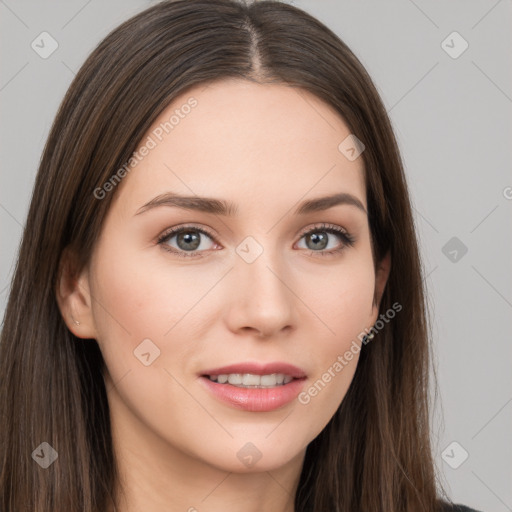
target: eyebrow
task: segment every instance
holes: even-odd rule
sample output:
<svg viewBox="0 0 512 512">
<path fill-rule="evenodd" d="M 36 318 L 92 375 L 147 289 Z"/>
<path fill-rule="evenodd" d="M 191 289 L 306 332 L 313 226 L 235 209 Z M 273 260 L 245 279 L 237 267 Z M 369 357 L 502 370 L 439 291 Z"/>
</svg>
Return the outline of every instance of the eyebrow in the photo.
<svg viewBox="0 0 512 512">
<path fill-rule="evenodd" d="M 167 192 L 152 199 L 137 210 L 136 215 L 143 213 L 148 210 L 161 206 L 176 207 L 188 210 L 192 210 L 219 215 L 232 217 L 236 215 L 238 211 L 237 205 L 229 201 L 213 198 L 194 196 L 185 196 L 170 192 Z M 361 201 L 354 195 L 347 193 L 336 194 L 303 201 L 294 212 L 295 215 L 303 215 L 319 211 L 323 211 L 335 206 L 344 204 L 356 207 L 367 215 L 367 211 Z"/>
</svg>

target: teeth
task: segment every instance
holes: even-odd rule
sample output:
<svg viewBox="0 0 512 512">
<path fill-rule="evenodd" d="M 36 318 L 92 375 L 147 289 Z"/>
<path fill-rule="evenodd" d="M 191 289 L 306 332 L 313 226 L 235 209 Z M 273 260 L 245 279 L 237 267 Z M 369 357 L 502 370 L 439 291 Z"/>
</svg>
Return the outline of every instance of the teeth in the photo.
<svg viewBox="0 0 512 512">
<path fill-rule="evenodd" d="M 277 385 L 277 375 L 275 374 L 271 374 L 269 375 L 263 375 L 258 379 L 256 378 L 255 380 L 259 380 L 260 382 L 255 384 L 259 384 L 263 386 L 273 386 Z M 245 383 L 245 378 L 244 380 L 244 385 Z M 258 376 L 254 376 L 252 377 L 256 377 Z"/>
<path fill-rule="evenodd" d="M 293 380 L 293 377 L 287 375 L 281 374 L 256 375 L 254 374 L 224 374 L 220 375 L 213 375 L 209 376 L 209 380 L 223 384 L 228 383 L 236 387 L 259 388 L 269 388 L 287 384 Z"/>
<path fill-rule="evenodd" d="M 228 383 L 232 385 L 241 385 L 243 382 L 243 378 L 242 374 L 229 374 L 228 379 Z"/>
<path fill-rule="evenodd" d="M 245 386 L 256 386 L 261 384 L 262 385 L 267 385 L 269 384 L 265 382 L 264 383 L 262 378 L 259 377 L 261 376 L 250 374 L 244 374 L 242 378 L 242 384 Z M 238 382 L 234 383 L 238 385 Z"/>
</svg>

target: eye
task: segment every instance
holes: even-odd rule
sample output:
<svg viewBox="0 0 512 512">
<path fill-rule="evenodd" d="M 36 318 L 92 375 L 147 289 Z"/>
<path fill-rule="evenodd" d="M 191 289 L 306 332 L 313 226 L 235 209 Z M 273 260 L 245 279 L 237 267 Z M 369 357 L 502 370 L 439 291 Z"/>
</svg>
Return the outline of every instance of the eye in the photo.
<svg viewBox="0 0 512 512">
<path fill-rule="evenodd" d="M 183 226 L 178 228 L 173 228 L 165 232 L 158 240 L 158 244 L 162 246 L 167 251 L 182 257 L 202 257 L 195 249 L 206 250 L 209 248 L 204 246 L 201 239 L 201 238 L 208 237 L 213 242 L 213 235 L 204 229 L 192 226 Z M 174 248 L 168 244 L 174 237 L 176 240 L 177 248 Z"/>
<path fill-rule="evenodd" d="M 188 225 L 169 229 L 159 237 L 157 243 L 170 253 L 175 254 L 181 257 L 204 257 L 201 253 L 213 248 L 204 245 L 202 238 L 207 237 L 213 244 L 215 241 L 214 235 L 202 228 Z M 326 256 L 339 253 L 348 247 L 354 246 L 355 238 L 344 229 L 338 226 L 325 224 L 321 224 L 316 226 L 301 234 L 300 239 L 305 238 L 306 244 L 306 249 L 311 249 L 310 254 Z M 330 236 L 334 235 L 342 242 L 337 246 L 329 247 Z M 176 247 L 169 243 L 175 238 Z"/>
<path fill-rule="evenodd" d="M 355 238 L 343 228 L 333 225 L 323 224 L 310 229 L 301 235 L 301 239 L 305 237 L 306 248 L 311 249 L 311 254 L 316 255 L 327 256 L 339 253 L 348 247 L 352 247 L 355 242 Z M 335 235 L 337 238 L 342 240 L 341 245 L 336 246 L 330 250 L 325 250 L 329 244 L 329 235 Z"/>
</svg>

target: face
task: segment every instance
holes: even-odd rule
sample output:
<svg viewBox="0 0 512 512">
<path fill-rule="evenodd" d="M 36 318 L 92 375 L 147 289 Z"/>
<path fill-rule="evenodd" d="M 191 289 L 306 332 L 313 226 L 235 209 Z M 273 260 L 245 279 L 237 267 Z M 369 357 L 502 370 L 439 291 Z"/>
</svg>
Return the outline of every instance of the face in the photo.
<svg viewBox="0 0 512 512">
<path fill-rule="evenodd" d="M 337 147 L 351 132 L 333 109 L 310 93 L 281 85 L 260 85 L 240 80 L 226 80 L 188 90 L 162 113 L 140 143 L 141 159 L 119 184 L 91 261 L 79 279 L 83 300 L 74 302 L 73 311 L 81 326 L 69 325 L 77 336 L 97 339 L 107 366 L 106 380 L 113 425 L 121 432 L 130 432 L 151 451 L 198 461 L 231 472 L 272 470 L 302 456 L 308 443 L 320 433 L 342 402 L 356 369 L 360 334 L 373 325 L 379 313 L 373 296 L 382 292 L 388 273 L 375 274 L 371 250 L 362 157 L 349 160 Z M 310 201 L 339 194 L 352 200 L 319 204 Z M 179 195 L 195 198 L 193 202 L 175 198 Z M 215 199 L 215 203 L 201 202 L 199 198 Z M 342 356 L 351 350 L 351 360 Z"/>
</svg>

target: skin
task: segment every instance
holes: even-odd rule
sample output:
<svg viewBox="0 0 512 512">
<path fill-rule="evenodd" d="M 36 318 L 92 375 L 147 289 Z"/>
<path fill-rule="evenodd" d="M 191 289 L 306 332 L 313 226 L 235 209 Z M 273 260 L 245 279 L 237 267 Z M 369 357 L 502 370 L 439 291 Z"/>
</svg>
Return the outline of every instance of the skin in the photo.
<svg viewBox="0 0 512 512">
<path fill-rule="evenodd" d="M 117 508 L 118 512 L 219 511 L 233 510 L 291 512 L 306 447 L 320 433 L 342 402 L 356 369 L 358 354 L 305 406 L 296 400 L 275 411 L 262 413 L 237 410 L 213 397 L 198 381 L 201 370 L 247 361 L 286 361 L 303 369 L 308 375 L 303 389 L 311 387 L 351 345 L 360 333 L 374 324 L 390 268 L 389 254 L 374 272 L 367 214 L 347 203 L 303 216 L 292 214 L 299 202 L 339 192 L 354 194 L 367 209 L 362 157 L 350 162 L 337 148 L 350 132 L 340 116 L 328 105 L 309 93 L 282 85 L 259 85 L 236 78 L 192 89 L 176 99 L 156 120 L 148 134 L 193 95 L 199 104 L 120 182 L 89 265 L 77 276 L 64 272 L 58 293 L 59 306 L 69 328 L 78 338 L 96 338 L 108 367 L 105 378 L 112 422 L 113 440 L 123 485 Z M 230 200 L 239 206 L 234 218 L 162 205 L 135 216 L 139 207 L 167 191 Z M 215 239 L 201 234 L 200 257 L 178 257 L 155 242 L 170 227 L 190 224 L 210 230 Z M 332 255 L 320 255 L 345 243 L 337 234 L 329 234 L 329 247 L 317 249 L 302 233 L 324 222 L 343 228 L 356 238 L 354 245 Z M 160 349 L 160 356 L 147 367 L 133 354 L 136 347 L 147 337 Z M 264 250 L 250 265 L 235 250 L 250 235 Z M 253 467 L 245 467 L 236 454 L 250 441 L 262 455 Z M 166 241 L 167 246 L 186 253 L 175 237 Z"/>
</svg>

